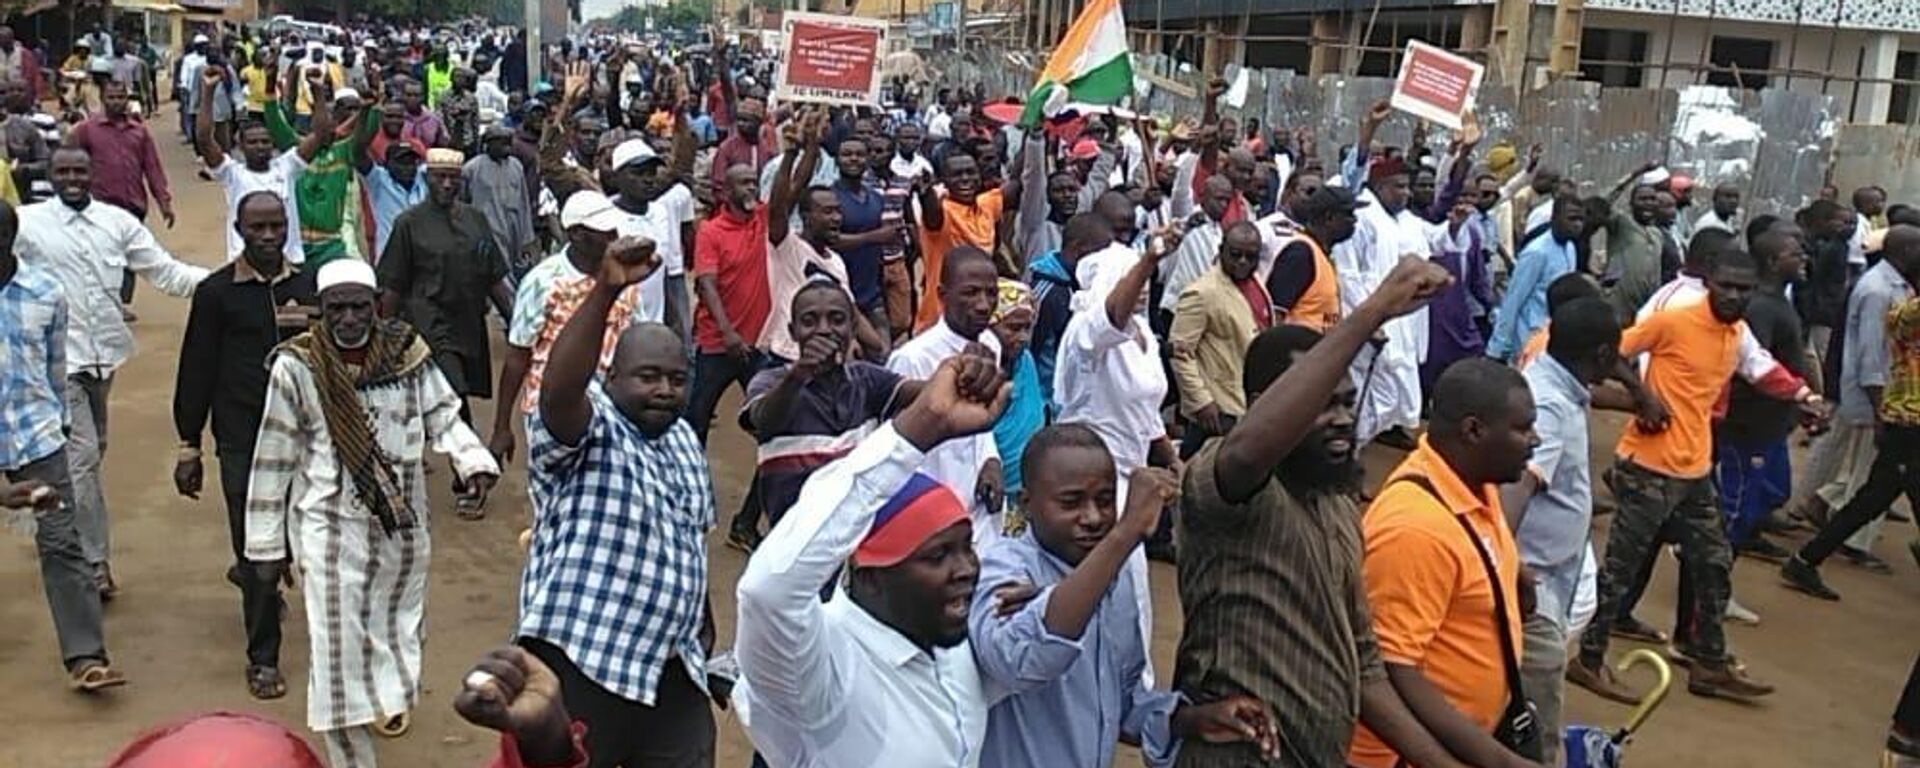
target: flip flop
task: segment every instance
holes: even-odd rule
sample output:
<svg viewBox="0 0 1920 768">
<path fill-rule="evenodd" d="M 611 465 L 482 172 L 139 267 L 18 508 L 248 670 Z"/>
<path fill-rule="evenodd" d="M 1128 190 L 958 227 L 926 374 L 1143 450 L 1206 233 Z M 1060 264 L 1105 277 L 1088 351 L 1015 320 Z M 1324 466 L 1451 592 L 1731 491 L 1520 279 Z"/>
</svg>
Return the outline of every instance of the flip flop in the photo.
<svg viewBox="0 0 1920 768">
<path fill-rule="evenodd" d="M 257 700 L 271 700 L 283 697 L 287 691 L 285 683 L 279 671 L 275 668 L 262 665 L 252 665 L 247 668 L 246 675 L 249 694 Z"/>
<path fill-rule="evenodd" d="M 370 726 L 375 733 L 388 738 L 397 738 L 405 734 L 410 729 L 410 715 L 403 712 L 379 721 Z"/>
<path fill-rule="evenodd" d="M 126 677 L 102 662 L 94 661 L 87 663 L 79 669 L 73 672 L 70 678 L 70 686 L 73 690 L 85 693 L 91 693 L 114 687 L 122 686 L 127 683 Z"/>
<path fill-rule="evenodd" d="M 457 517 L 462 520 L 475 521 L 484 519 L 487 514 L 483 504 L 471 496 L 460 495 L 456 499 L 455 512 Z"/>
</svg>

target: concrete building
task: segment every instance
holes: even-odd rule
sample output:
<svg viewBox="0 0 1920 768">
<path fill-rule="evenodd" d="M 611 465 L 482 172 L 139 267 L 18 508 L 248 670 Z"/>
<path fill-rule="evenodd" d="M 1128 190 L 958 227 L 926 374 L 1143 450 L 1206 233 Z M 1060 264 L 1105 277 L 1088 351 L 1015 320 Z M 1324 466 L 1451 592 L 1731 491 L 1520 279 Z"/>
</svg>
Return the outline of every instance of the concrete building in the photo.
<svg viewBox="0 0 1920 768">
<path fill-rule="evenodd" d="M 1551 76 L 1580 77 L 1622 87 L 1676 87 L 1705 83 L 1749 88 L 1780 87 L 1831 95 L 1841 116 L 1855 123 L 1920 123 L 1920 0 L 1563 0 L 1559 3 L 1517 0 L 1123 0 L 1137 51 L 1162 53 L 1206 71 L 1220 71 L 1227 63 L 1291 69 L 1310 75 L 1344 71 L 1390 77 L 1406 40 L 1420 39 L 1457 50 L 1490 64 L 1490 83 L 1538 83 Z"/>
</svg>

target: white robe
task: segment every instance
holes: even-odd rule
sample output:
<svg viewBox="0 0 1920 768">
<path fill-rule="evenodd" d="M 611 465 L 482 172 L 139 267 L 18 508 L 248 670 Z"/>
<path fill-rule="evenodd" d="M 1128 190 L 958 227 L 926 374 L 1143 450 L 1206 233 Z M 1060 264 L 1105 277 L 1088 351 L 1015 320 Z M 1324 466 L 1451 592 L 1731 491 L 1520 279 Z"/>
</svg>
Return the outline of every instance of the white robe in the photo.
<svg viewBox="0 0 1920 768">
<path fill-rule="evenodd" d="M 263 422 L 255 450 L 248 492 L 246 556 L 253 561 L 286 559 L 290 540 L 296 565 L 304 577 L 303 592 L 309 627 L 310 667 L 307 694 L 309 727 L 319 732 L 369 724 L 413 709 L 419 701 L 424 611 L 430 555 L 429 515 L 424 464 L 427 448 L 450 455 L 461 478 L 500 473 L 498 466 L 480 439 L 459 417 L 460 400 L 431 360 L 400 381 L 358 392 L 382 453 L 393 458 L 402 498 L 417 520 L 414 526 L 386 534 L 377 518 L 360 503 L 328 431 L 313 370 L 291 354 L 278 354 L 273 358 Z"/>
<path fill-rule="evenodd" d="M 1394 427 L 1417 428 L 1422 400 L 1419 365 L 1426 355 L 1428 328 L 1426 308 L 1385 324 L 1386 344 L 1366 347 L 1352 364 L 1351 373 L 1362 397 L 1356 413 L 1356 438 L 1363 444 Z M 1349 316 L 1386 278 L 1403 255 L 1425 258 L 1430 256 L 1426 222 L 1405 209 L 1397 217 L 1387 213 L 1369 189 L 1358 196 L 1369 205 L 1359 209 L 1354 237 L 1334 247 L 1330 256 L 1338 276 L 1343 316 Z"/>
</svg>

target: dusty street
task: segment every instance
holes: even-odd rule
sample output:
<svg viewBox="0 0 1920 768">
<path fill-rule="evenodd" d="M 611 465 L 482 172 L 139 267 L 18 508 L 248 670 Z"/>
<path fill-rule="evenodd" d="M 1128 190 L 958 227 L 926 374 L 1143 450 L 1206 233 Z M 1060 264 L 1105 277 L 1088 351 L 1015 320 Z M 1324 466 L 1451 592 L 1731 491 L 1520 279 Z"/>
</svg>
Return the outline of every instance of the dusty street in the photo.
<svg viewBox="0 0 1920 768">
<path fill-rule="evenodd" d="M 177 352 L 188 304 L 143 286 L 136 301 L 138 352 L 114 382 L 107 470 L 115 572 L 125 589 L 107 611 L 108 648 L 132 684 L 104 696 L 86 697 L 67 692 L 29 540 L 0 534 L 0 656 L 0 724 L 0 767 L 98 766 L 132 735 L 153 724 L 198 711 L 225 709 L 260 712 L 304 732 L 307 636 L 298 598 L 287 623 L 283 665 L 291 695 L 266 705 L 246 697 L 238 593 L 222 577 L 231 556 L 214 467 L 208 467 L 211 491 L 195 502 L 175 495 L 170 479 L 175 440 L 170 411 Z M 1741 561 L 1735 571 L 1739 600 L 1765 617 L 1763 627 L 1730 627 L 1730 639 L 1753 672 L 1781 688 L 1767 703 L 1751 707 L 1695 698 L 1678 689 L 1630 749 L 1635 765 L 1709 767 L 1875 766 L 1895 698 L 1920 642 L 1920 578 L 1904 546 L 1914 526 L 1889 523 L 1878 552 L 1894 564 L 1894 576 L 1875 576 L 1836 561 L 1824 573 L 1846 601 L 1827 604 L 1780 588 L 1771 565 Z M 386 766 L 479 766 L 495 746 L 491 735 L 461 722 L 448 704 L 469 663 L 489 647 L 509 639 L 522 560 L 514 538 L 526 520 L 523 464 L 508 470 L 483 522 L 458 521 L 444 487 L 436 494 L 425 696 L 410 735 L 379 745 Z M 218 186 L 195 178 L 192 154 L 181 145 L 170 108 L 153 123 L 179 201 L 180 225 L 158 233 L 175 255 L 213 266 L 221 261 L 224 200 Z M 742 555 L 722 545 L 725 521 L 738 505 L 751 463 L 750 441 L 722 417 L 711 440 L 722 525 L 711 537 L 713 597 L 723 645 L 734 625 L 732 586 L 742 567 Z M 1158 619 L 1154 655 L 1160 669 L 1169 670 L 1180 623 L 1172 569 L 1156 563 L 1152 572 Z M 1663 627 L 1671 625 L 1674 565 L 1667 561 L 1639 616 Z M 1575 722 L 1616 724 L 1626 709 L 1571 691 L 1569 711 Z M 722 712 L 718 765 L 746 766 L 750 749 L 741 727 Z M 1609 418 L 1593 444 L 1608 453 L 1619 422 Z M 1376 473 L 1399 455 L 1371 456 Z M 477 422 L 491 424 L 491 409 L 481 408 Z"/>
</svg>

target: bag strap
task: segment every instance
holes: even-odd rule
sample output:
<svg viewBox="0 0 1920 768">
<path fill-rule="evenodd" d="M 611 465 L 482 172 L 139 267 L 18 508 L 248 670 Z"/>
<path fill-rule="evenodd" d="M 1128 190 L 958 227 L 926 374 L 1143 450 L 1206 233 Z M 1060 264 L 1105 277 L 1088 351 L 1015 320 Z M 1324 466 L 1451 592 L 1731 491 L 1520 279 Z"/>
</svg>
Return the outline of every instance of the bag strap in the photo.
<svg viewBox="0 0 1920 768">
<path fill-rule="evenodd" d="M 1453 513 L 1449 509 L 1449 514 L 1462 528 L 1478 555 L 1492 589 L 1494 598 L 1494 611 L 1511 703 L 1526 701 L 1522 687 L 1517 652 L 1515 648 L 1508 616 L 1506 597 L 1493 559 L 1481 538 L 1463 515 Z M 1389 486 L 1403 482 L 1417 486 L 1442 506 L 1446 506 L 1437 490 L 1428 478 L 1418 475 L 1404 475 L 1390 482 Z"/>
</svg>

